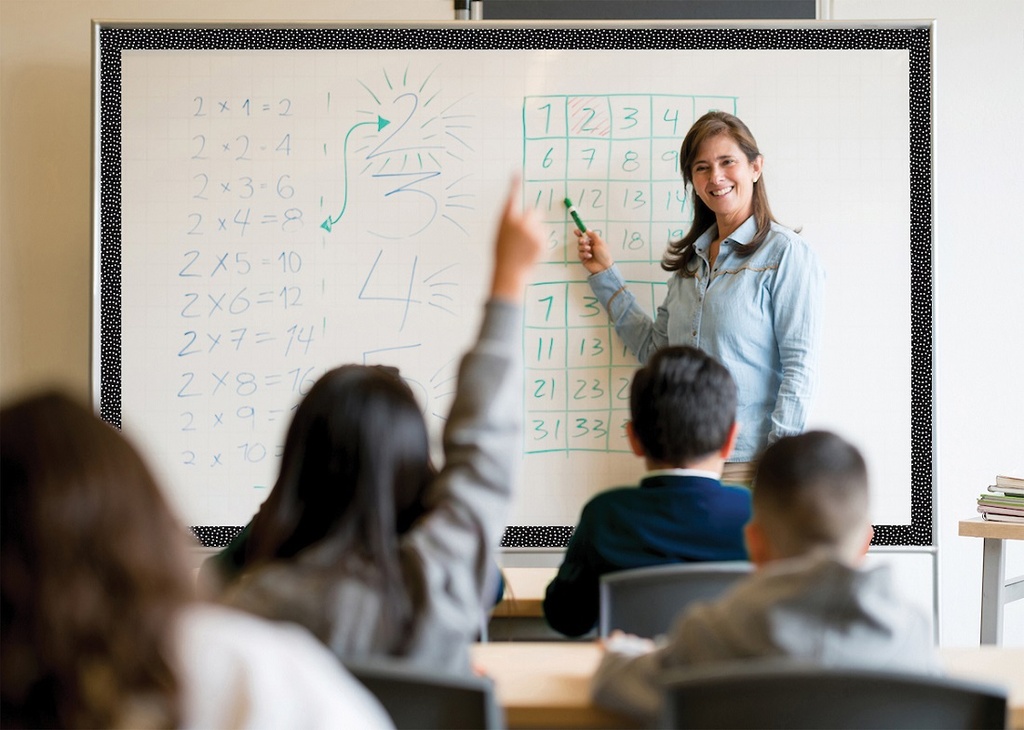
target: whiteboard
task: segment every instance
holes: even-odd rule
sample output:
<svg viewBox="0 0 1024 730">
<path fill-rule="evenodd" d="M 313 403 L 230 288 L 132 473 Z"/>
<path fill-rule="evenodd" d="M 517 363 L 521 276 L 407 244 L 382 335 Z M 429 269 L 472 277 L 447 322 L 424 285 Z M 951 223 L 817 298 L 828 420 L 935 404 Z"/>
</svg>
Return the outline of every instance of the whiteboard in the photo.
<svg viewBox="0 0 1024 730">
<path fill-rule="evenodd" d="M 436 438 L 451 402 L 458 359 L 477 333 L 497 213 L 512 174 L 523 176 L 523 204 L 539 208 L 549 247 L 527 291 L 522 341 L 524 360 L 522 462 L 505 546 L 563 546 L 587 498 L 606 488 L 635 483 L 644 467 L 629 451 L 621 428 L 628 415 L 628 385 L 636 366 L 591 296 L 561 200 L 570 195 L 587 225 L 603 233 L 632 288 L 653 313 L 668 277 L 658 266 L 666 243 L 687 229 L 693 211 L 677 169 L 678 145 L 691 123 L 708 109 L 726 109 L 748 122 L 766 158 L 764 177 L 777 219 L 801 230 L 827 269 L 825 331 L 819 389 L 808 426 L 836 430 L 862 447 L 870 464 L 876 544 L 931 544 L 931 391 L 930 28 L 706 28 L 682 25 L 535 27 L 496 23 L 459 27 L 173 27 L 130 24 L 97 24 L 96 251 L 94 378 L 101 416 L 126 430 L 145 452 L 181 515 L 207 544 L 222 544 L 253 515 L 274 483 L 290 413 L 320 373 L 345 362 L 396 364 L 415 392 Z"/>
</svg>

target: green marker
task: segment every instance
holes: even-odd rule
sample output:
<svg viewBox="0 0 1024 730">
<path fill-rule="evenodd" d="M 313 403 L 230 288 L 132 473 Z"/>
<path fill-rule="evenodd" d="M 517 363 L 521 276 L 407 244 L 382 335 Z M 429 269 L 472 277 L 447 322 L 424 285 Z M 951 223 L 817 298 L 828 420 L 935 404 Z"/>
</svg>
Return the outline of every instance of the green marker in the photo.
<svg viewBox="0 0 1024 730">
<path fill-rule="evenodd" d="M 579 216 L 570 198 L 566 197 L 564 200 L 564 204 L 568 210 L 569 213 L 581 233 L 586 233 L 587 229 L 585 225 Z"/>
</svg>

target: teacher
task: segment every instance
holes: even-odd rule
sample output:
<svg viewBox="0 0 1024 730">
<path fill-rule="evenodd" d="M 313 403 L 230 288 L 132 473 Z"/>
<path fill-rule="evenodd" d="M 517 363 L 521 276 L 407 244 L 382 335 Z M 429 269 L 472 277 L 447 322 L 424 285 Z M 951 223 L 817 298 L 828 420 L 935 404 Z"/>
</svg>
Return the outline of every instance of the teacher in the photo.
<svg viewBox="0 0 1024 730">
<path fill-rule="evenodd" d="M 724 482 L 750 484 L 759 454 L 776 439 L 803 431 L 815 386 L 820 335 L 824 273 L 815 253 L 797 233 L 779 224 L 771 213 L 762 173 L 763 158 L 748 127 L 734 115 L 713 110 L 696 121 L 684 138 L 680 151 L 680 167 L 685 184 L 695 192 L 693 224 L 685 237 L 668 245 L 661 267 L 672 274 L 665 299 L 653 320 L 636 302 L 604 241 L 592 231 L 577 231 L 579 259 L 588 271 L 591 288 L 607 310 L 619 335 L 641 362 L 665 345 L 690 345 L 702 349 L 727 367 L 738 385 L 738 441 L 723 475 Z"/>
</svg>

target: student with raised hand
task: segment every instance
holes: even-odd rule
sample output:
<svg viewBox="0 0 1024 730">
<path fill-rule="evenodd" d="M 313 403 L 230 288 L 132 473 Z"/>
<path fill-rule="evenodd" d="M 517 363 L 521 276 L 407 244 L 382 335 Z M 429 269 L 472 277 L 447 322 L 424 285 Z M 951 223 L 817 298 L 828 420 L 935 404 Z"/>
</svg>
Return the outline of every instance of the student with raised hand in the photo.
<svg viewBox="0 0 1024 730">
<path fill-rule="evenodd" d="M 287 434 L 280 474 L 273 489 L 244 534 L 218 560 L 241 574 L 224 592 L 228 603 L 269 618 L 295 621 L 309 628 L 344 661 L 386 655 L 440 671 L 469 672 L 468 646 L 478 634 L 485 608 L 493 602 L 494 556 L 506 519 L 520 453 L 522 406 L 522 302 L 529 275 L 544 243 L 535 212 L 520 213 L 515 206 L 519 184 L 514 184 L 506 203 L 496 237 L 493 275 L 478 340 L 461 362 L 456 396 L 443 433 L 444 466 L 435 473 L 430 464 L 427 429 L 413 394 L 394 369 L 347 364 L 325 374 L 300 403 Z"/>
<path fill-rule="evenodd" d="M 750 515 L 750 490 L 720 483 L 722 468 L 736 441 L 736 386 L 727 369 L 696 347 L 678 346 L 659 350 L 636 372 L 631 385 L 630 402 L 631 420 L 627 425 L 627 436 L 634 453 L 645 461 L 647 472 L 637 486 L 608 490 L 592 498 L 584 507 L 558 572 L 547 588 L 543 608 L 548 625 L 568 636 L 580 636 L 594 629 L 599 615 L 599 583 L 602 574 L 627 569 L 682 562 L 746 560 L 742 529 Z"/>
<path fill-rule="evenodd" d="M 784 438 L 769 447 L 760 461 L 753 489 L 753 515 L 744 532 L 750 556 L 757 570 L 716 601 L 692 605 L 677 621 L 666 642 L 657 648 L 649 641 L 622 634 L 611 636 L 591 686 L 596 703 L 653 722 L 660 711 L 658 673 L 671 668 L 750 658 L 788 657 L 830 666 L 877 668 L 935 673 L 940 671 L 927 615 L 898 596 L 888 565 L 867 569 L 860 567 L 873 535 L 869 514 L 867 468 L 858 449 L 831 432 L 816 431 Z"/>
<path fill-rule="evenodd" d="M 661 268 L 671 273 L 665 298 L 653 320 L 632 294 L 607 245 L 596 232 L 576 230 L 579 259 L 589 273 L 589 284 L 608 312 L 618 334 L 642 363 L 655 351 L 669 344 L 698 346 L 720 361 L 736 379 L 739 396 L 737 418 L 740 425 L 739 439 L 722 476 L 725 482 L 749 484 L 759 454 L 776 439 L 803 431 L 815 389 L 823 307 L 824 272 L 813 249 L 797 233 L 774 221 L 765 186 L 764 159 L 750 130 L 740 118 L 722 111 L 711 111 L 699 118 L 685 135 L 679 154 L 680 172 L 692 195 L 694 221 L 682 239 L 669 243 Z"/>
<path fill-rule="evenodd" d="M 0 602 L 2 606 L 2 652 L 0 656 L 0 723 L 3 727 L 208 728 L 388 728 L 394 725 L 377 700 L 304 628 L 276 624 L 234 610 L 197 602 L 187 558 L 186 531 L 172 516 L 147 466 L 126 439 L 80 404 L 63 394 L 52 392 L 31 396 L 0 409 L 0 568 Z"/>
</svg>

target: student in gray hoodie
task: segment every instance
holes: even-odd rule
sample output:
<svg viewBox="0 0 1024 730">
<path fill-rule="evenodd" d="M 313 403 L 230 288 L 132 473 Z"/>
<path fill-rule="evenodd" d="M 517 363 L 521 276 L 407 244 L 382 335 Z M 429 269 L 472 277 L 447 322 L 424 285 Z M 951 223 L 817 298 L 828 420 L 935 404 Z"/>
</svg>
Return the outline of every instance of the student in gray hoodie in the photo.
<svg viewBox="0 0 1024 730">
<path fill-rule="evenodd" d="M 780 439 L 763 453 L 754 482 L 751 519 L 745 529 L 745 542 L 757 571 L 715 602 L 697 603 L 680 616 L 667 639 L 658 646 L 648 640 L 616 633 L 605 642 L 605 655 L 593 678 L 592 691 L 596 704 L 654 723 L 662 707 L 657 676 L 665 669 L 749 658 L 790 657 L 829 666 L 872 667 L 934 673 L 939 671 L 930 624 L 924 613 L 904 602 L 896 592 L 888 565 L 865 570 L 860 566 L 874 533 L 870 522 L 867 470 L 859 450 L 833 433 L 817 431 Z"/>
</svg>

